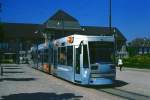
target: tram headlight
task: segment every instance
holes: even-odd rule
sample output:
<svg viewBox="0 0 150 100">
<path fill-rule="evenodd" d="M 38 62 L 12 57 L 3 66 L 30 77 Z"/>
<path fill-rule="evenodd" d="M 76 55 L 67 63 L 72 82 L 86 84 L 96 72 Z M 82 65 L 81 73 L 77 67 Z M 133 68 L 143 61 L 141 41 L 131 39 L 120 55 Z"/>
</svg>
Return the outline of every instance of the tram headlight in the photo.
<svg viewBox="0 0 150 100">
<path fill-rule="evenodd" d="M 85 70 L 83 76 L 85 79 L 87 76 L 87 72 L 88 74 L 87 70 Z"/>
</svg>

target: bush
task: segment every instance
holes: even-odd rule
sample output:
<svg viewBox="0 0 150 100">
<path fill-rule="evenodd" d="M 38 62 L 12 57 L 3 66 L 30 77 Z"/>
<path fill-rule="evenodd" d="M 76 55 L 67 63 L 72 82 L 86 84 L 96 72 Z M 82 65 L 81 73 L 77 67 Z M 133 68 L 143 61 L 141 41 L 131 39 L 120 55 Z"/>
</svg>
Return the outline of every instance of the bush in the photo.
<svg viewBox="0 0 150 100">
<path fill-rule="evenodd" d="M 150 55 L 149 54 L 145 55 L 147 54 L 143 55 L 138 55 L 131 57 L 123 59 L 124 66 L 127 67 L 139 68 L 143 68 L 150 69 Z"/>
</svg>

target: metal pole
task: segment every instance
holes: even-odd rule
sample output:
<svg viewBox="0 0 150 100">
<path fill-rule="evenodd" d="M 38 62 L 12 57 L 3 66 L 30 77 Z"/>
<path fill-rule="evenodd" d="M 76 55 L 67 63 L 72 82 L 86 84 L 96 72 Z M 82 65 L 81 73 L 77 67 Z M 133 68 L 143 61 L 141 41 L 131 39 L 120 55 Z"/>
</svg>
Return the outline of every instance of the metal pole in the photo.
<svg viewBox="0 0 150 100">
<path fill-rule="evenodd" d="M 3 75 L 3 66 L 1 65 L 3 57 L 2 59 L 3 55 L 3 54 L 0 50 L 0 63 L 1 73 L 0 71 L 2 77 Z"/>
<path fill-rule="evenodd" d="M 2 54 L 0 53 L 0 67 L 1 67 L 1 76 L 3 76 L 3 66 L 1 65 L 1 61 L 2 61 Z M 0 3 L 0 15 L 2 11 L 2 3 Z M 2 20 L 1 16 L 0 16 L 0 24 L 1 24 L 1 20 Z M 1 51 L 0 51 L 1 52 Z"/>
<path fill-rule="evenodd" d="M 111 35 L 112 30 L 111 32 L 112 26 L 112 10 L 111 6 L 112 8 L 112 4 L 111 0 L 109 0 L 109 23 L 110 33 Z"/>
<path fill-rule="evenodd" d="M 109 33 L 112 34 L 112 2 L 113 1 L 109 0 Z M 114 61 L 116 64 L 116 30 L 114 29 L 113 33 L 115 41 L 114 44 Z"/>
<path fill-rule="evenodd" d="M 36 55 L 37 59 L 36 60 L 36 67 L 38 70 L 38 63 L 39 59 L 38 48 L 38 40 L 36 40 L 36 44 L 37 48 L 36 51 Z"/>
</svg>

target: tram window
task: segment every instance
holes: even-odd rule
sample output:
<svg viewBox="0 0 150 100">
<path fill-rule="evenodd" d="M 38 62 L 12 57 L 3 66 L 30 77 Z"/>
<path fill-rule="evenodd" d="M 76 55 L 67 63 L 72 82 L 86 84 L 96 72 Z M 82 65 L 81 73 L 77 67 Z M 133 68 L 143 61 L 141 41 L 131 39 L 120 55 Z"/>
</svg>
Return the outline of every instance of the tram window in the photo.
<svg viewBox="0 0 150 100">
<path fill-rule="evenodd" d="M 89 62 L 88 64 L 88 58 L 87 45 L 84 45 L 83 48 L 83 66 L 84 68 L 88 68 L 89 64 L 88 66 Z"/>
<path fill-rule="evenodd" d="M 48 55 L 46 53 L 43 57 L 43 62 L 48 62 Z"/>
<path fill-rule="evenodd" d="M 43 62 L 48 62 L 48 49 L 44 49 L 43 56 Z"/>
<path fill-rule="evenodd" d="M 59 63 L 59 64 L 64 65 L 66 65 L 66 47 L 61 47 L 61 48 L 58 52 L 58 56 L 59 58 L 58 57 Z"/>
<path fill-rule="evenodd" d="M 48 54 L 50 57 L 50 62 L 53 62 L 54 58 L 53 60 L 53 51 L 54 53 L 53 49 L 50 49 L 50 52 Z"/>
<path fill-rule="evenodd" d="M 57 57 L 58 61 L 57 59 L 59 65 L 60 63 L 60 56 L 61 48 L 58 48 L 58 59 Z"/>
<path fill-rule="evenodd" d="M 75 69 L 77 74 L 80 74 L 80 58 L 81 50 L 81 46 L 80 44 L 79 48 L 76 49 L 76 68 Z"/>
<path fill-rule="evenodd" d="M 68 46 L 67 49 L 67 64 L 68 66 L 72 66 L 73 60 L 73 46 Z"/>
<path fill-rule="evenodd" d="M 54 57 L 54 61 L 53 59 L 54 67 L 56 67 L 58 59 L 57 61 L 57 52 L 58 54 L 57 50 L 55 50 L 53 51 Z"/>
<path fill-rule="evenodd" d="M 40 54 L 40 58 L 42 65 L 43 63 L 43 51 L 41 51 Z"/>
<path fill-rule="evenodd" d="M 44 53 L 48 53 L 48 49 L 44 49 Z"/>
<path fill-rule="evenodd" d="M 114 61 L 113 57 L 114 59 L 114 47 L 113 49 L 114 44 L 113 43 L 105 42 L 89 42 L 89 51 L 91 64 L 103 62 L 112 62 Z"/>
<path fill-rule="evenodd" d="M 41 62 L 41 55 L 39 53 L 37 57 L 39 58 L 37 58 L 38 62 Z"/>
</svg>

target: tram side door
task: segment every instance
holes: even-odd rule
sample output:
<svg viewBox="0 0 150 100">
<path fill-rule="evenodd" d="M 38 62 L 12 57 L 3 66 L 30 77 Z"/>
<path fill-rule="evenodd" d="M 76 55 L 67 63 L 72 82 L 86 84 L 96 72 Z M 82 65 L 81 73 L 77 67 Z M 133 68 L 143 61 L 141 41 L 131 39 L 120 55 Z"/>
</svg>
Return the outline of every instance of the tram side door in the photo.
<svg viewBox="0 0 150 100">
<path fill-rule="evenodd" d="M 83 45 L 81 45 L 77 48 L 75 48 L 75 52 L 73 53 L 75 53 L 75 57 L 73 58 L 75 58 L 74 62 L 75 60 L 75 66 L 74 64 L 75 72 L 75 76 L 74 74 L 75 78 L 75 82 L 80 83 L 81 83 L 82 78 L 81 75 L 81 66 L 83 66 Z"/>
</svg>

